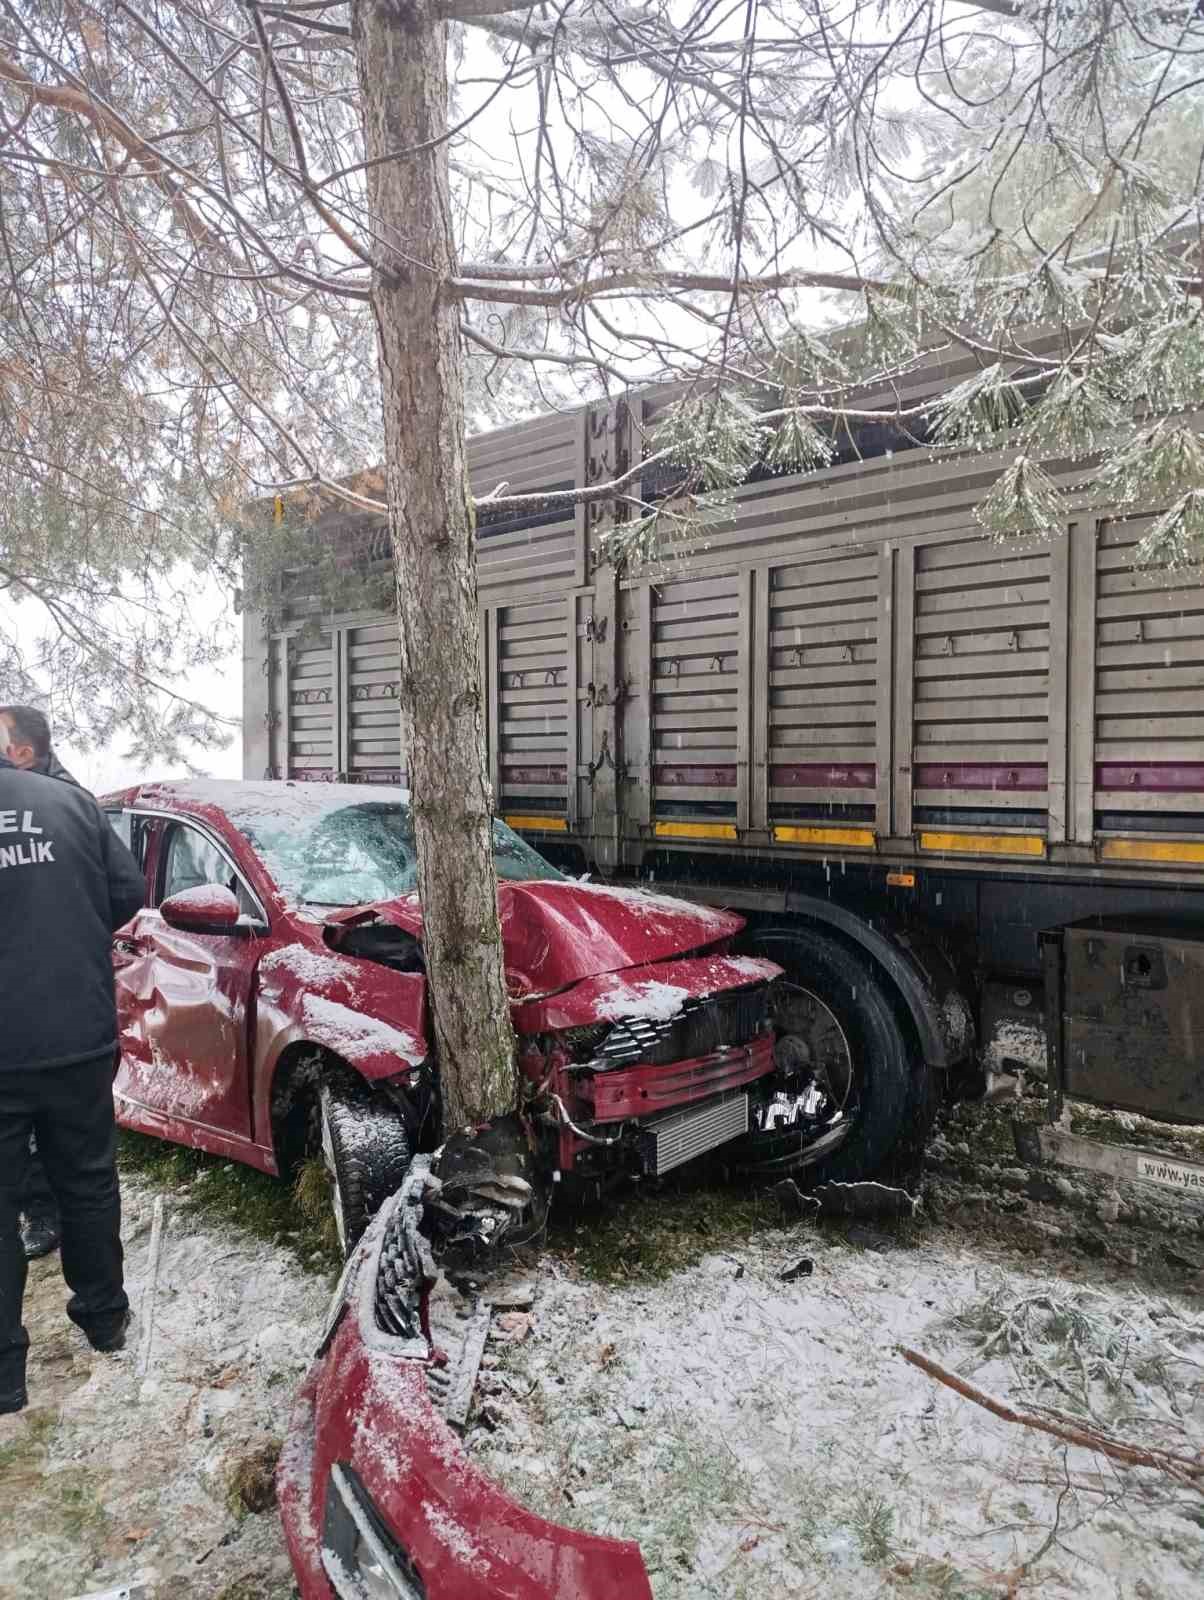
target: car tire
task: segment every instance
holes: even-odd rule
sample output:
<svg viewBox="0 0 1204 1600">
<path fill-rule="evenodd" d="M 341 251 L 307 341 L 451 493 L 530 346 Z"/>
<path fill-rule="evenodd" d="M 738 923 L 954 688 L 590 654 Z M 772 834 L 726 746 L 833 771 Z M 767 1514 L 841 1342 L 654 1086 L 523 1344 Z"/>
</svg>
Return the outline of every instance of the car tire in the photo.
<svg viewBox="0 0 1204 1600">
<path fill-rule="evenodd" d="M 330 1188 L 331 1204 L 339 1241 L 344 1256 L 349 1255 L 382 1202 L 399 1187 L 413 1157 L 403 1116 L 360 1083 L 324 1082 L 319 1093 L 321 1152 Z"/>
<path fill-rule="evenodd" d="M 888 994 L 869 966 L 843 945 L 824 934 L 802 929 L 761 934 L 749 942 L 755 953 L 771 959 L 783 968 L 787 982 L 820 1002 L 834 1018 L 848 1046 L 854 1080 L 850 1098 L 844 1108 L 853 1125 L 840 1146 L 799 1170 L 808 1183 L 862 1181 L 880 1172 L 913 1131 L 913 1118 L 927 1116 L 926 1069 L 915 1058 Z"/>
</svg>

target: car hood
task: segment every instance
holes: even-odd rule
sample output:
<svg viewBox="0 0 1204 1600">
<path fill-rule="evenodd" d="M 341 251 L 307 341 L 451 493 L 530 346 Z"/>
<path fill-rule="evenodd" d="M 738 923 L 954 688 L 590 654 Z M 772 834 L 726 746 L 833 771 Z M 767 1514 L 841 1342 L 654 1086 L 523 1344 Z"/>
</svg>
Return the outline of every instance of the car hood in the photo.
<svg viewBox="0 0 1204 1600">
<path fill-rule="evenodd" d="M 527 999 L 556 992 L 585 979 L 705 948 L 735 935 L 744 927 L 744 919 L 736 914 L 632 888 L 567 881 L 549 880 L 523 883 L 500 882 L 498 897 L 509 989 L 513 997 Z M 333 914 L 327 921 L 342 926 L 382 920 L 421 938 L 422 914 L 416 893 Z"/>
</svg>

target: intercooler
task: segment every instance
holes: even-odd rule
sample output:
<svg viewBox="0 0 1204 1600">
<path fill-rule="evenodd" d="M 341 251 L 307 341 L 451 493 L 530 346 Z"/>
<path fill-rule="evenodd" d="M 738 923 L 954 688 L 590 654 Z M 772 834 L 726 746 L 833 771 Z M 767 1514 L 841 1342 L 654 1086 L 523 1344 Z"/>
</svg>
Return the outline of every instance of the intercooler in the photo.
<svg viewBox="0 0 1204 1600">
<path fill-rule="evenodd" d="M 746 1092 L 715 1099 L 683 1111 L 668 1113 L 649 1123 L 640 1133 L 645 1171 L 659 1175 L 747 1132 L 749 1125 L 749 1097 Z"/>
</svg>

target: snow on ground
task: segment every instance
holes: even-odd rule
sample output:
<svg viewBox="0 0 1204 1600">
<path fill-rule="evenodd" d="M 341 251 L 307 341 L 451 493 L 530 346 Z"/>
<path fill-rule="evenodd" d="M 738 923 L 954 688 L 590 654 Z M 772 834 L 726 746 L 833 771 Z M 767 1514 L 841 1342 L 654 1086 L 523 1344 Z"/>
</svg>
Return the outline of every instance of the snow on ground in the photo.
<svg viewBox="0 0 1204 1600">
<path fill-rule="evenodd" d="M 893 1347 L 906 1342 L 996 1394 L 1074 1409 L 1080 1394 L 1119 1432 L 1149 1441 L 1176 1412 L 1198 1450 L 1204 1437 L 1204 1321 L 1197 1278 L 1152 1275 L 1120 1253 L 1100 1259 L 1072 1247 L 1073 1221 L 1028 1225 L 1035 1241 L 1021 1249 L 1023 1214 L 961 1227 L 956 1206 L 897 1228 L 815 1222 L 763 1232 L 656 1285 L 612 1288 L 581 1280 L 552 1252 L 540 1258 L 531 1334 L 493 1346 L 482 1374 L 471 1447 L 486 1470 L 545 1515 L 641 1541 L 657 1600 L 1096 1600 L 1172 1600 L 1204 1592 L 1204 1495 L 1113 1472 L 1105 1461 L 996 1419 L 905 1365 Z M 291 1253 L 176 1213 L 169 1201 L 149 1375 L 139 1379 L 140 1320 L 122 1357 L 94 1356 L 65 1320 L 57 1257 L 34 1265 L 29 1292 L 31 1410 L 0 1422 L 0 1600 L 63 1600 L 141 1577 L 151 1600 L 288 1600 L 294 1592 L 275 1513 L 238 1518 L 227 1503 L 226 1472 L 257 1440 L 284 1432 L 289 1403 L 326 1311 L 329 1283 L 304 1275 Z M 125 1179 L 129 1281 L 136 1308 L 144 1285 L 153 1193 L 142 1180 Z M 1192 1235 L 1147 1235 L 1143 1255 L 1193 1252 Z M 785 1282 L 780 1273 L 806 1259 L 813 1269 Z"/>
<path fill-rule="evenodd" d="M 495 1431 L 478 1428 L 471 1437 L 482 1466 L 551 1518 L 641 1542 L 657 1600 L 904 1597 L 973 1600 L 1021 1595 L 1153 1600 L 1204 1593 L 1204 1497 L 1191 1491 L 1164 1492 L 1115 1476 L 1101 1460 L 1028 1430 L 1003 1423 L 905 1364 L 894 1347 L 909 1344 L 993 1392 L 1031 1401 L 1034 1370 L 997 1339 L 984 1358 L 981 1331 L 995 1329 L 999 1307 L 1053 1295 L 1056 1307 L 1030 1310 L 1023 1337 L 1059 1341 L 1067 1304 L 1080 1301 L 1113 1341 L 1109 1360 L 1099 1360 L 1081 1327 L 1063 1346 L 1077 1383 L 1075 1343 L 1094 1372 L 1092 1404 L 1126 1418 L 1125 1432 L 1150 1439 L 1157 1415 L 1182 1404 L 1198 1448 L 1204 1443 L 1204 1320 L 1197 1300 L 1174 1305 L 1080 1263 L 1032 1263 L 939 1230 L 914 1249 L 893 1241 L 865 1250 L 808 1224 L 795 1233 L 773 1232 L 650 1288 L 611 1289 L 560 1278 L 544 1281 L 532 1336 L 484 1377 Z M 1163 1326 L 1176 1326 L 1186 1318 L 1188 1358 L 1162 1387 Z M 806 1255 L 812 1274 L 784 1283 L 779 1274 Z M 1124 1368 L 1130 1350 L 1133 1367 L 1109 1402 L 1107 1378 Z M 1043 1402 L 1070 1404 L 1065 1393 L 1045 1393 Z M 1068 1471 L 1077 1489 L 1063 1497 Z"/>
<path fill-rule="evenodd" d="M 144 1183 L 123 1178 L 128 1290 L 136 1313 L 127 1350 L 116 1357 L 94 1354 L 64 1316 L 66 1295 L 56 1255 L 32 1265 L 25 1316 L 33 1344 L 29 1368 L 30 1407 L 18 1416 L 0 1417 L 0 1488 L 4 1533 L 0 1541 L 0 1600 L 61 1600 L 141 1578 L 153 1600 L 233 1600 L 287 1600 L 294 1590 L 276 1513 L 238 1517 L 227 1503 L 226 1473 L 254 1441 L 283 1434 L 293 1391 L 309 1359 L 329 1296 L 327 1280 L 306 1275 L 289 1251 L 172 1214 L 168 1197 L 148 1372 L 140 1379 L 137 1370 L 144 1325 L 141 1315 L 154 1194 Z"/>
</svg>

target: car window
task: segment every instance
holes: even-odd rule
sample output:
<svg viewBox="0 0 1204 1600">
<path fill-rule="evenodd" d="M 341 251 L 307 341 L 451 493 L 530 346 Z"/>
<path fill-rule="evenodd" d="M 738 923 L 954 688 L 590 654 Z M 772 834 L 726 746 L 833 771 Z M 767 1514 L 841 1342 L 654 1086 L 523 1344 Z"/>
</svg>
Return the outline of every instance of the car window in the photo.
<svg viewBox="0 0 1204 1600">
<path fill-rule="evenodd" d="M 229 817 L 255 848 L 285 897 L 297 904 L 348 906 L 395 898 L 417 887 L 416 850 L 409 807 L 392 802 L 367 801 L 333 808 L 317 815 L 285 812 L 275 816 L 262 808 L 244 816 L 231 806 Z M 558 879 L 563 876 L 503 823 L 495 820 L 493 827 L 495 861 L 499 880 L 520 882 Z"/>
<path fill-rule="evenodd" d="M 132 820 L 129 812 L 118 810 L 105 810 L 105 816 L 117 837 L 127 848 L 131 848 Z"/>
<path fill-rule="evenodd" d="M 160 901 L 186 890 L 210 884 L 221 885 L 231 890 L 238 899 L 240 914 L 257 916 L 257 908 L 238 876 L 222 854 L 197 829 L 178 823 L 171 828 L 167 839 Z"/>
<path fill-rule="evenodd" d="M 151 820 L 124 810 L 106 809 L 105 815 L 118 839 L 127 847 L 140 867 L 145 867 Z"/>
</svg>

